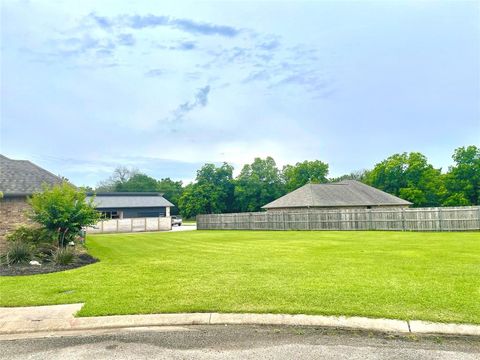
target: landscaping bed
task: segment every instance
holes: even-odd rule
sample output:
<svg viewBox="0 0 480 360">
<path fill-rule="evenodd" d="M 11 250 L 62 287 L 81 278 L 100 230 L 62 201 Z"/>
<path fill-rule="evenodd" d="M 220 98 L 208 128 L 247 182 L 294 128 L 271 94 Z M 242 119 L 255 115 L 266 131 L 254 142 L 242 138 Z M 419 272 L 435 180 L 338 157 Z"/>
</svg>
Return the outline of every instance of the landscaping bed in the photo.
<svg viewBox="0 0 480 360">
<path fill-rule="evenodd" d="M 74 258 L 73 262 L 69 264 L 65 265 L 59 265 L 52 262 L 42 263 L 44 264 L 38 265 L 23 264 L 3 265 L 5 264 L 0 265 L 0 276 L 15 276 L 30 275 L 50 273 L 68 270 L 77 268 L 92 264 L 98 261 L 96 258 L 86 253 L 82 253 Z"/>
</svg>

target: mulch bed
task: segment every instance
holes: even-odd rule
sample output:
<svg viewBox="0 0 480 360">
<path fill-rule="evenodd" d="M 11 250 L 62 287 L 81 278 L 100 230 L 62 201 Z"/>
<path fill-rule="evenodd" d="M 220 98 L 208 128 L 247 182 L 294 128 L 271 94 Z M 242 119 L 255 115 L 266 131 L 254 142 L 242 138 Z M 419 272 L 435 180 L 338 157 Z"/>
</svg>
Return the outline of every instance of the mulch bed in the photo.
<svg viewBox="0 0 480 360">
<path fill-rule="evenodd" d="M 45 263 L 40 266 L 36 265 L 23 264 L 7 266 L 8 265 L 0 265 L 0 276 L 15 276 L 30 275 L 50 273 L 68 270 L 77 268 L 81 267 L 98 262 L 99 260 L 85 253 L 83 253 L 75 257 L 75 260 L 71 264 L 63 266 L 52 263 Z"/>
</svg>

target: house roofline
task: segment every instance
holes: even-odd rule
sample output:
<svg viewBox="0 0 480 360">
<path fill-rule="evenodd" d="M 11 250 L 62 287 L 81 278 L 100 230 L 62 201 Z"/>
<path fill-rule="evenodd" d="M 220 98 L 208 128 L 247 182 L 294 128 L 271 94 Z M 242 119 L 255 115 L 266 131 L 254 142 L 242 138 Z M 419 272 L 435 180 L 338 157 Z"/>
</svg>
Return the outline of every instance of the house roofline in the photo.
<svg viewBox="0 0 480 360">
<path fill-rule="evenodd" d="M 12 197 L 26 197 L 31 196 L 35 193 L 33 192 L 3 192 L 3 198 Z"/>
<path fill-rule="evenodd" d="M 292 208 L 325 208 L 330 207 L 334 208 L 343 207 L 349 207 L 368 206 L 377 207 L 398 206 L 396 207 L 407 206 L 414 204 L 410 202 L 406 202 L 408 203 L 389 203 L 375 204 L 371 203 L 369 204 L 365 203 L 359 204 L 347 204 L 325 205 L 299 205 L 277 206 L 271 206 L 265 205 L 260 208 L 267 209 L 272 209 L 279 208 L 277 209 Z"/>
<path fill-rule="evenodd" d="M 87 192 L 87 196 L 162 196 L 163 198 L 164 193 L 158 192 Z"/>
</svg>

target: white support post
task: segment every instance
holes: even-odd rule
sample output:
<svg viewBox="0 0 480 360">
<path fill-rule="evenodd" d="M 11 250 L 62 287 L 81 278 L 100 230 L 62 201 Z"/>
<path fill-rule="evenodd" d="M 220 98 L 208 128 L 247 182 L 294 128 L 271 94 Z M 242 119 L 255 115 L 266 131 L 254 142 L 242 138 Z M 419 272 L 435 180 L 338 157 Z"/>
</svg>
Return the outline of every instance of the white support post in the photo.
<svg viewBox="0 0 480 360">
<path fill-rule="evenodd" d="M 438 223 L 439 229 L 437 230 L 441 231 L 443 230 L 442 223 L 443 220 L 442 209 L 441 207 L 438 207 Z"/>
</svg>

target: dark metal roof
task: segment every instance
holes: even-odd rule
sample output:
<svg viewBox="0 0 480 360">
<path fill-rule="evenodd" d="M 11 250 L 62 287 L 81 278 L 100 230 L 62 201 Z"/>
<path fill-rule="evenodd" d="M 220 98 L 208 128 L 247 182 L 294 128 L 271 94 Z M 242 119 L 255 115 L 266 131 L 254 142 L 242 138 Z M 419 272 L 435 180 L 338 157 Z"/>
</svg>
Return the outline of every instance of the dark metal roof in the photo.
<svg viewBox="0 0 480 360">
<path fill-rule="evenodd" d="M 94 199 L 94 203 L 97 209 L 118 208 L 131 208 L 154 207 L 173 207 L 174 205 L 162 196 L 162 193 L 143 192 L 134 192 L 130 193 L 126 192 L 113 192 L 109 193 L 97 193 Z M 88 198 L 93 197 L 90 194 Z"/>
<path fill-rule="evenodd" d="M 0 155 L 0 190 L 4 195 L 5 197 L 12 196 L 27 196 L 42 190 L 42 185 L 45 184 L 50 185 L 61 184 L 63 180 L 59 177 L 40 167 L 26 160 L 13 160 L 6 157 L 7 156 Z"/>
<path fill-rule="evenodd" d="M 262 207 L 266 209 L 279 208 L 310 207 L 338 207 L 361 206 L 392 206 L 396 205 L 400 206 L 411 205 L 412 203 L 357 181 L 353 180 L 347 180 L 336 183 L 322 184 L 307 184 Z"/>
</svg>

